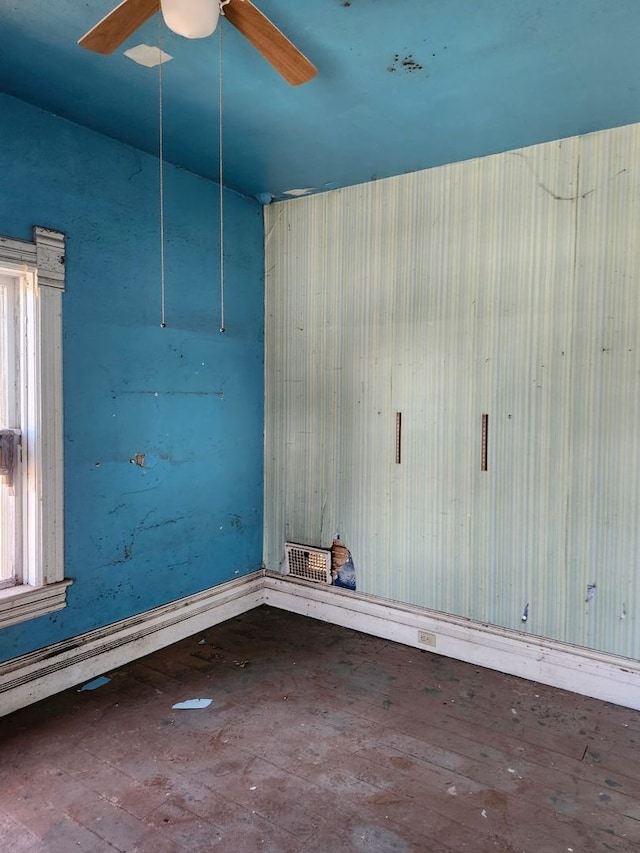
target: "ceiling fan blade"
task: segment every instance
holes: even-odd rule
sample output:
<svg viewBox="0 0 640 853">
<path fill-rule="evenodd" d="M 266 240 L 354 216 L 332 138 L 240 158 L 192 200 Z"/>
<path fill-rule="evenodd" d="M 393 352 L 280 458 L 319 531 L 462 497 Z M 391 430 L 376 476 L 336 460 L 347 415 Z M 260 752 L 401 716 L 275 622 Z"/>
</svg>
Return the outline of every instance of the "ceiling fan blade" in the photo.
<svg viewBox="0 0 640 853">
<path fill-rule="evenodd" d="M 160 10 L 160 0 L 124 0 L 79 40 L 78 44 L 84 48 L 102 54 L 109 54 L 113 52 L 131 35 L 154 14 Z"/>
<path fill-rule="evenodd" d="M 249 0 L 231 0 L 223 9 L 224 16 L 236 27 L 277 71 L 292 85 L 300 85 L 314 78 L 318 70 L 273 23 Z"/>
</svg>

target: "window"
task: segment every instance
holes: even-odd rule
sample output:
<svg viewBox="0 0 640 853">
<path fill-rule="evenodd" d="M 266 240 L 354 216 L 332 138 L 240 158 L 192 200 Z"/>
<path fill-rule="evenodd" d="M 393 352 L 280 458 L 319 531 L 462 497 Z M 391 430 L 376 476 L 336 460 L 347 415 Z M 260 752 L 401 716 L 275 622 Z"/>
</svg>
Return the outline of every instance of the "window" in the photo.
<svg viewBox="0 0 640 853">
<path fill-rule="evenodd" d="M 63 539 L 62 382 L 62 296 L 64 289 L 64 236 L 56 232 L 35 227 L 33 243 L 0 237 L 0 628 L 65 607 L 68 581 L 64 580 Z"/>
</svg>

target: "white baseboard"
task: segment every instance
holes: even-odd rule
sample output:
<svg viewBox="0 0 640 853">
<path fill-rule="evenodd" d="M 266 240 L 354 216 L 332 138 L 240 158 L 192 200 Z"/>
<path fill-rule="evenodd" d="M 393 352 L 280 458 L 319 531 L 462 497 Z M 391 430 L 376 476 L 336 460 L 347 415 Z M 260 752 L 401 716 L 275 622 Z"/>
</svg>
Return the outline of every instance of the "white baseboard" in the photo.
<svg viewBox="0 0 640 853">
<path fill-rule="evenodd" d="M 260 571 L 90 632 L 69 639 L 0 664 L 0 716 L 4 715 L 58 692 L 87 681 L 136 659 L 259 606 L 263 601 L 263 572 Z"/>
<path fill-rule="evenodd" d="M 640 710 L 640 662 L 487 625 L 370 596 L 261 571 L 0 664 L 0 716 L 91 679 L 163 647 L 265 604 L 379 637 L 566 690 Z"/>
<path fill-rule="evenodd" d="M 459 618 L 354 592 L 346 591 L 267 573 L 264 580 L 264 603 L 276 607 L 421 649 L 537 682 L 635 709 L 640 711 L 640 662 L 542 638 L 522 635 L 515 631 L 482 624 Z"/>
</svg>

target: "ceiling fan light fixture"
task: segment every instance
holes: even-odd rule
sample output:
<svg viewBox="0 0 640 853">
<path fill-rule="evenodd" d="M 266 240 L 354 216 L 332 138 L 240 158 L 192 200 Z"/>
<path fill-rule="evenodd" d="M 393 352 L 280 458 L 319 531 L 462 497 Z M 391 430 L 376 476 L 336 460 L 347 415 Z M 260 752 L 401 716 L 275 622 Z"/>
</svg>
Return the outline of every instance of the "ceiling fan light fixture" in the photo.
<svg viewBox="0 0 640 853">
<path fill-rule="evenodd" d="M 172 31 L 187 38 L 195 39 L 210 36 L 215 30 L 219 20 L 220 8 L 219 0 L 161 0 L 161 8 L 163 17 L 166 24 Z"/>
</svg>

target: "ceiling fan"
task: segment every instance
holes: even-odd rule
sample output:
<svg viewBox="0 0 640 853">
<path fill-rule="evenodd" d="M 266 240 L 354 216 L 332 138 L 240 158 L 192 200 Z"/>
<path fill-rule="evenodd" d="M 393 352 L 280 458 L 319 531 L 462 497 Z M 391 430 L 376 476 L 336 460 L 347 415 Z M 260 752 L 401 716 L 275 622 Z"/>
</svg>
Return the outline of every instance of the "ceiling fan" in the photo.
<svg viewBox="0 0 640 853">
<path fill-rule="evenodd" d="M 191 38 L 201 38 L 209 35 L 215 30 L 220 13 L 236 28 L 291 85 L 301 85 L 317 75 L 317 69 L 279 29 L 249 0 L 153 0 L 124 0 L 78 41 L 79 45 L 89 50 L 103 54 L 112 53 L 131 35 L 154 14 L 161 10 L 167 26 L 179 34 Z"/>
</svg>

